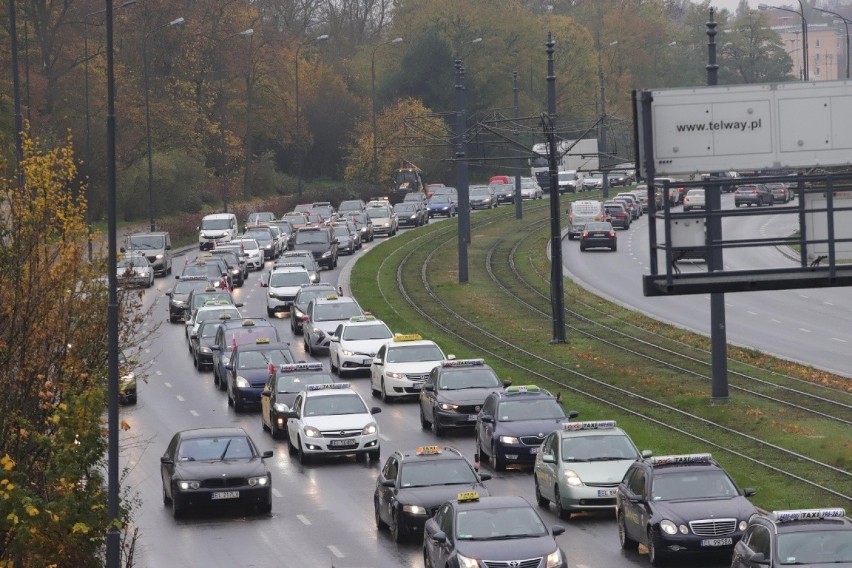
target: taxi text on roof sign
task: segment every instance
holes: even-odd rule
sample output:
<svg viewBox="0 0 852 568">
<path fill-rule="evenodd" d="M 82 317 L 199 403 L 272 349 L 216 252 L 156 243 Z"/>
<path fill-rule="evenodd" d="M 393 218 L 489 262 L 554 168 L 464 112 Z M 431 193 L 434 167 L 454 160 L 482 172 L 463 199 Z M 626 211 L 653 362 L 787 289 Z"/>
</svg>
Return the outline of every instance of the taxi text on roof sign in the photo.
<svg viewBox="0 0 852 568">
<path fill-rule="evenodd" d="M 463 367 L 484 366 L 485 363 L 484 359 L 467 359 L 463 360 L 446 360 L 442 361 L 442 367 Z"/>
<path fill-rule="evenodd" d="M 459 502 L 474 501 L 479 500 L 479 493 L 475 491 L 469 491 L 467 492 L 462 492 L 457 495 L 457 499 Z"/>
<path fill-rule="evenodd" d="M 367 315 L 364 315 L 360 316 L 354 316 L 350 317 L 349 321 L 355 323 L 359 322 L 376 321 L 376 318 L 372 316 Z"/>
<path fill-rule="evenodd" d="M 563 422 L 562 425 L 563 430 L 569 431 L 601 429 L 610 429 L 616 427 L 616 420 L 608 420 L 606 421 L 595 421 L 573 422 Z"/>
<path fill-rule="evenodd" d="M 309 362 L 307 363 L 298 363 L 280 364 L 280 372 L 312 371 L 323 370 L 323 366 L 321 362 Z"/>
<path fill-rule="evenodd" d="M 541 388 L 536 385 L 519 385 L 515 386 L 510 386 L 505 389 L 505 393 L 510 394 L 515 394 L 531 392 L 540 392 Z"/>
<path fill-rule="evenodd" d="M 302 264 L 294 262 L 285 262 L 283 263 L 276 263 L 275 268 L 294 267 L 302 267 Z"/>
<path fill-rule="evenodd" d="M 422 337 L 418 334 L 395 334 L 393 341 L 398 342 L 417 341 L 422 340 Z"/>
<path fill-rule="evenodd" d="M 268 344 L 270 343 L 270 339 L 265 337 L 260 337 L 256 339 L 256 344 Z"/>
<path fill-rule="evenodd" d="M 818 520 L 840 518 L 845 517 L 845 510 L 841 508 L 830 508 L 826 509 L 794 510 L 773 511 L 772 515 L 777 522 L 785 522 L 811 520 Z"/>
<path fill-rule="evenodd" d="M 440 447 L 436 445 L 432 445 L 428 446 L 421 446 L 416 448 L 416 455 L 436 455 L 442 453 Z"/>
<path fill-rule="evenodd" d="M 649 458 L 648 461 L 653 465 L 687 464 L 688 463 L 709 463 L 712 458 L 710 453 L 700 453 L 698 454 L 670 455 L 666 456 L 658 456 Z"/>
<path fill-rule="evenodd" d="M 346 389 L 350 388 L 350 383 L 346 382 L 339 383 L 313 384 L 307 386 L 307 390 L 313 391 L 324 390 L 342 389 Z"/>
</svg>

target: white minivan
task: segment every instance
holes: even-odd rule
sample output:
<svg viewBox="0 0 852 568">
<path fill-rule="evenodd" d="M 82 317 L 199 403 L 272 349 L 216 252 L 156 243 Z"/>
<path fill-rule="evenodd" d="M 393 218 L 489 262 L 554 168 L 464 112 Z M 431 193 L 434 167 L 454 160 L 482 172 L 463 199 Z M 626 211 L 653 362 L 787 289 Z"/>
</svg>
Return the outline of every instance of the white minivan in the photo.
<svg viewBox="0 0 852 568">
<path fill-rule="evenodd" d="M 601 201 L 593 200 L 579 200 L 571 203 L 571 207 L 568 211 L 569 227 L 568 238 L 571 240 L 580 235 L 585 226 L 588 222 L 600 221 L 604 220 L 605 213 Z"/>
<path fill-rule="evenodd" d="M 235 215 L 231 213 L 219 213 L 205 216 L 202 220 L 198 228 L 199 232 L 199 250 L 210 250 L 214 248 L 216 242 L 228 242 L 237 237 L 237 219 Z"/>
</svg>

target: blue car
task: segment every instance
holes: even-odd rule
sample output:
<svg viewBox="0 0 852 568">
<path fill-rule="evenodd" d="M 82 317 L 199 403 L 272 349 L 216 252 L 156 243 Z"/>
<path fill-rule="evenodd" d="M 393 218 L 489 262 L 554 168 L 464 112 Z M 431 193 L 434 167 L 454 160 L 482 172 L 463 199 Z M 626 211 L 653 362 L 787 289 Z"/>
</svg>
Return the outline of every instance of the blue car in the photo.
<svg viewBox="0 0 852 568">
<path fill-rule="evenodd" d="M 227 372 L 227 392 L 229 406 L 233 407 L 236 412 L 240 412 L 249 407 L 255 407 L 260 408 L 262 393 L 270 375 L 270 370 L 274 371 L 283 364 L 293 363 L 295 359 L 288 343 L 273 343 L 264 338 L 258 338 L 254 344 L 239 345 L 234 348 L 229 361 L 225 368 Z"/>
<path fill-rule="evenodd" d="M 454 217 L 457 213 L 457 206 L 450 195 L 434 195 L 429 199 L 428 206 L 428 210 L 429 218 L 439 216 Z"/>
<path fill-rule="evenodd" d="M 530 465 L 534 463 L 540 446 L 547 435 L 560 427 L 561 423 L 578 415 L 577 411 L 564 412 L 559 400 L 548 391 L 535 385 L 509 386 L 502 391 L 494 392 L 487 397 L 481 411 L 477 417 L 475 434 L 477 451 L 482 461 L 486 456 L 493 470 L 498 471 L 504 470 L 508 464 Z"/>
</svg>

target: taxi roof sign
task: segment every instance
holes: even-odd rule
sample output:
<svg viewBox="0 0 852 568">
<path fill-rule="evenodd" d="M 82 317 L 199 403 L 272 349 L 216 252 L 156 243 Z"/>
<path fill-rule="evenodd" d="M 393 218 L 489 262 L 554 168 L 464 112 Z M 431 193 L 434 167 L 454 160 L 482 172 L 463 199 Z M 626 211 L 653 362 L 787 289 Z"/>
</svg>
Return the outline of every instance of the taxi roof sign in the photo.
<svg viewBox="0 0 852 568">
<path fill-rule="evenodd" d="M 457 495 L 457 500 L 460 502 L 478 501 L 480 496 L 478 492 L 474 491 L 468 491 L 466 492 L 462 492 Z"/>
<path fill-rule="evenodd" d="M 442 453 L 441 448 L 436 445 L 431 445 L 427 446 L 421 446 L 416 448 L 415 454 L 419 456 L 422 455 L 437 455 Z"/>
<path fill-rule="evenodd" d="M 610 429 L 616 427 L 616 420 L 607 420 L 605 421 L 594 421 L 572 422 L 562 422 L 562 429 L 566 431 L 593 430 L 598 429 Z"/>
<path fill-rule="evenodd" d="M 710 463 L 712 459 L 711 453 L 698 453 L 696 454 L 670 455 L 664 456 L 657 456 L 649 458 L 648 462 L 653 465 L 667 465 L 678 464 L 701 463 Z"/>
<path fill-rule="evenodd" d="M 354 316 L 350 317 L 349 322 L 358 323 L 360 322 L 377 321 L 376 317 L 369 315 L 362 315 L 360 316 Z"/>
<path fill-rule="evenodd" d="M 219 319 L 222 320 L 227 320 L 231 319 L 231 315 L 227 313 L 223 313 L 219 315 Z"/>
<path fill-rule="evenodd" d="M 788 510 L 774 511 L 770 514 L 776 522 L 784 522 L 803 521 L 832 519 L 845 517 L 845 510 L 841 508 L 827 508 L 823 509 L 795 510 Z"/>
<path fill-rule="evenodd" d="M 341 382 L 337 383 L 328 383 L 307 385 L 307 390 L 312 391 L 325 390 L 346 389 L 350 388 L 350 383 L 346 382 Z"/>
<path fill-rule="evenodd" d="M 394 342 L 398 342 L 417 341 L 422 340 L 422 336 L 418 334 L 395 334 L 393 340 Z"/>
<path fill-rule="evenodd" d="M 267 337 L 260 337 L 256 339 L 256 344 L 268 344 L 270 343 L 270 339 Z"/>
<path fill-rule="evenodd" d="M 250 319 L 247 319 L 242 322 L 242 326 L 244 327 L 248 327 L 255 326 L 255 322 L 254 321 Z"/>
<path fill-rule="evenodd" d="M 314 362 L 290 363 L 281 364 L 279 368 L 280 372 L 314 371 L 319 371 L 323 370 L 323 366 L 321 362 L 315 361 Z"/>
<path fill-rule="evenodd" d="M 485 366 L 485 360 L 480 358 L 478 359 L 469 359 L 449 360 L 445 360 L 441 362 L 442 367 L 464 367 Z"/>
<path fill-rule="evenodd" d="M 337 294 L 328 294 L 325 299 L 328 300 L 338 300 L 339 298 Z"/>
<path fill-rule="evenodd" d="M 515 386 L 510 386 L 505 388 L 504 392 L 508 394 L 517 394 L 531 392 L 540 392 L 541 388 L 536 385 L 519 385 Z"/>
</svg>

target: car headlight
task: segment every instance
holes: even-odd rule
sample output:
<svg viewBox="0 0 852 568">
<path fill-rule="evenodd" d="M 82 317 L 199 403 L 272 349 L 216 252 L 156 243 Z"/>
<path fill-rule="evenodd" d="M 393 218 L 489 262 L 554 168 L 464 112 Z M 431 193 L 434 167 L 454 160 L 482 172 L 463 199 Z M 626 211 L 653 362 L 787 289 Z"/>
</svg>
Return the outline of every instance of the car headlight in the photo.
<svg viewBox="0 0 852 568">
<path fill-rule="evenodd" d="M 272 244 L 271 243 L 269 244 L 264 246 L 264 249 L 267 250 L 271 249 L 272 248 Z"/>
<path fill-rule="evenodd" d="M 209 347 L 203 346 L 199 349 L 200 354 L 201 353 L 208 354 L 212 354 L 212 350 Z"/>
<path fill-rule="evenodd" d="M 413 515 L 417 515 L 419 516 L 428 514 L 425 508 L 420 506 L 414 505 L 404 505 L 402 509 L 404 512 Z"/>
<path fill-rule="evenodd" d="M 350 350 L 346 349 L 342 349 L 341 352 L 342 355 L 345 356 L 349 357 L 354 355 L 354 352 Z"/>
<path fill-rule="evenodd" d="M 456 410 L 458 409 L 458 405 L 451 404 L 445 403 L 439 403 L 439 408 L 442 410 Z"/>
<path fill-rule="evenodd" d="M 741 521 L 738 523 L 738 527 L 739 531 L 745 531 L 748 525 L 747 521 Z"/>
<path fill-rule="evenodd" d="M 562 563 L 562 558 L 561 551 L 557 548 L 555 551 L 546 556 L 546 568 L 558 568 Z"/>
<path fill-rule="evenodd" d="M 313 333 L 318 336 L 319 339 L 321 339 L 325 336 L 325 332 L 321 329 L 313 326 L 312 331 Z"/>
<path fill-rule="evenodd" d="M 669 535 L 673 535 L 677 534 L 677 527 L 675 523 L 671 521 L 666 519 L 661 521 L 660 526 L 662 531 Z"/>
<path fill-rule="evenodd" d="M 177 307 L 181 307 L 186 306 L 186 302 L 182 300 L 172 300 L 171 304 Z"/>
<path fill-rule="evenodd" d="M 578 475 L 574 471 L 570 470 L 565 470 L 564 474 L 566 482 L 569 486 L 581 486 L 582 482 Z"/>
<path fill-rule="evenodd" d="M 241 376 L 237 376 L 235 380 L 235 384 L 237 388 L 247 388 L 251 386 L 249 382 L 245 378 Z"/>
<path fill-rule="evenodd" d="M 516 437 L 510 436 L 499 436 L 499 441 L 504 444 L 518 444 L 520 440 Z"/>
<path fill-rule="evenodd" d="M 477 560 L 472 558 L 467 557 L 457 553 L 457 560 L 460 568 L 477 568 L 479 565 Z"/>
<path fill-rule="evenodd" d="M 159 254 L 155 256 L 156 261 L 157 260 L 161 260 L 165 257 L 164 256 L 163 254 Z"/>
<path fill-rule="evenodd" d="M 262 487 L 268 485 L 269 480 L 267 476 L 263 476 L 253 477 L 248 478 L 248 485 L 252 487 L 258 486 Z"/>
<path fill-rule="evenodd" d="M 281 413 L 289 411 L 289 407 L 285 404 L 280 402 L 278 402 L 273 405 L 274 410 L 277 412 L 281 412 Z"/>
<path fill-rule="evenodd" d="M 393 379 L 401 379 L 405 378 L 405 374 L 403 373 L 390 371 L 390 372 L 385 373 L 387 377 Z"/>
<path fill-rule="evenodd" d="M 332 255 L 332 251 L 330 250 L 328 251 L 327 251 L 322 254 L 322 258 L 326 258 L 331 256 Z"/>
<path fill-rule="evenodd" d="M 321 437 L 321 433 L 317 428 L 310 426 L 305 426 L 303 431 L 306 437 L 313 438 L 317 438 Z"/>
<path fill-rule="evenodd" d="M 371 422 L 371 423 L 365 426 L 362 430 L 362 435 L 369 435 L 377 433 L 378 430 L 375 422 Z"/>
<path fill-rule="evenodd" d="M 411 215 L 410 218 L 411 220 L 415 220 L 417 219 L 417 215 Z"/>
<path fill-rule="evenodd" d="M 191 481 L 188 480 L 184 481 L 178 481 L 178 488 L 182 491 L 195 490 L 199 489 L 200 485 L 200 481 Z"/>
</svg>

